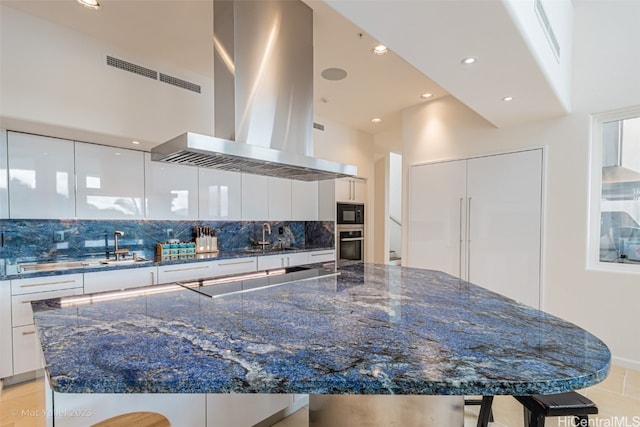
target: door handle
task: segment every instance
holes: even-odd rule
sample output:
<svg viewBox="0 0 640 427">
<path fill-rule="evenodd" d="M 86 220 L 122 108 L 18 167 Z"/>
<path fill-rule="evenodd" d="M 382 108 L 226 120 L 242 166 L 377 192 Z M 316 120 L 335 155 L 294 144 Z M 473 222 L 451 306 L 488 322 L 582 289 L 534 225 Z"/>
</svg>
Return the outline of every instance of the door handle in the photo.
<svg viewBox="0 0 640 427">
<path fill-rule="evenodd" d="M 467 269 L 466 280 L 471 281 L 470 275 L 471 271 L 471 226 L 472 204 L 472 198 L 470 197 L 468 198 L 467 213 Z"/>
</svg>

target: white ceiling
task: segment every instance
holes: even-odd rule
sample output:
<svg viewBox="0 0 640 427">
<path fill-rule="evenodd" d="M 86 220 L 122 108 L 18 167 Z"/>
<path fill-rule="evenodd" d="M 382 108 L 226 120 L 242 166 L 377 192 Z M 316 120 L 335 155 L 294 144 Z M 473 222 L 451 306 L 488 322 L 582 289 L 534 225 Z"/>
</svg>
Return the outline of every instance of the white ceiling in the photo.
<svg viewBox="0 0 640 427">
<path fill-rule="evenodd" d="M 518 39 L 512 22 L 503 14 L 466 29 L 459 26 L 461 15 L 468 21 L 479 13 L 496 13 L 496 7 L 481 8 L 500 0 L 472 2 L 477 7 L 469 8 L 466 0 L 434 1 L 373 1 L 380 9 L 377 14 L 366 14 L 372 2 L 356 1 L 331 2 L 331 8 L 322 0 L 304 0 L 314 11 L 314 107 L 317 115 L 374 134 L 397 126 L 400 121 L 400 110 L 424 101 L 419 96 L 425 92 L 434 93 L 433 99 L 453 94 L 491 122 L 499 126 L 539 118 L 541 109 L 546 115 L 561 113 L 531 56 Z M 213 7 L 211 0 L 101 0 L 102 8 L 97 12 L 78 6 L 76 0 L 0 0 L 4 4 L 51 21 L 104 41 L 132 54 L 137 60 L 170 63 L 206 76 L 212 76 Z M 375 29 L 379 39 L 410 60 L 413 66 L 393 51 L 385 56 L 375 56 L 370 51 L 378 41 L 335 11 L 336 3 L 364 27 Z M 485 58 L 485 62 L 472 73 L 461 69 L 459 59 L 468 53 Z M 320 76 L 321 71 L 331 67 L 343 68 L 348 74 L 346 79 L 339 81 L 327 81 Z M 530 101 L 507 106 L 496 100 L 516 89 L 528 89 L 518 99 Z M 427 74 L 437 77 L 448 92 L 429 78 Z M 373 117 L 380 117 L 384 121 L 379 124 L 370 123 Z M 517 49 L 523 52 L 507 54 L 504 49 Z M 464 6 L 459 8 L 443 7 L 446 3 Z M 425 24 L 424 17 L 430 17 Z"/>
</svg>

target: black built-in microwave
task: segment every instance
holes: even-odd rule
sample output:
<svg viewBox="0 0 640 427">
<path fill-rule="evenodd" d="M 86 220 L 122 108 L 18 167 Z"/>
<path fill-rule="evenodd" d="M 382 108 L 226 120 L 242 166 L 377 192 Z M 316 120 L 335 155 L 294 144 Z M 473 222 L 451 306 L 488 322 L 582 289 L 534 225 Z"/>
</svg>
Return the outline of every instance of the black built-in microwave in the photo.
<svg viewBox="0 0 640 427">
<path fill-rule="evenodd" d="M 337 224 L 364 224 L 364 204 L 338 203 L 337 206 Z"/>
</svg>

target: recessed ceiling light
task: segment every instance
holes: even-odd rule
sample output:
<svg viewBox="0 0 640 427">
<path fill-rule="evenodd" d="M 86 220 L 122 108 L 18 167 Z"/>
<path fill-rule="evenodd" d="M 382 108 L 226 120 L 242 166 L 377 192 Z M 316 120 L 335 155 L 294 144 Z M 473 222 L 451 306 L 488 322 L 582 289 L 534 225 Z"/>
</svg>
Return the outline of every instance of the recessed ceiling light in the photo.
<svg viewBox="0 0 640 427">
<path fill-rule="evenodd" d="M 478 58 L 474 57 L 467 57 L 463 59 L 462 59 L 461 63 L 467 65 L 473 64 L 473 63 L 477 62 Z"/>
<path fill-rule="evenodd" d="M 422 95 L 421 93 L 421 98 L 424 99 L 429 99 L 433 97 L 433 94 L 431 93 L 423 93 Z"/>
<path fill-rule="evenodd" d="M 388 53 L 388 48 L 384 45 L 381 44 L 376 46 L 372 49 L 372 53 L 375 55 L 380 56 L 384 55 Z"/>
<path fill-rule="evenodd" d="M 375 124 L 381 123 L 383 119 L 375 117 L 377 118 L 375 118 L 371 119 L 371 122 Z"/>
<path fill-rule="evenodd" d="M 321 76 L 327 80 L 334 81 L 338 81 L 343 79 L 347 77 L 347 73 L 344 69 L 338 68 L 327 68 L 321 72 Z"/>
<path fill-rule="evenodd" d="M 502 101 L 509 102 L 507 101 L 512 101 L 513 99 L 513 97 L 509 96 L 505 97 L 504 98 L 503 96 Z"/>
<path fill-rule="evenodd" d="M 93 10 L 97 10 L 101 7 L 100 3 L 96 0 L 77 0 L 79 4 L 80 4 L 85 7 Z"/>
<path fill-rule="evenodd" d="M 135 145 L 139 145 L 140 143 L 140 142 L 135 140 L 131 142 L 133 143 L 131 144 Z"/>
</svg>

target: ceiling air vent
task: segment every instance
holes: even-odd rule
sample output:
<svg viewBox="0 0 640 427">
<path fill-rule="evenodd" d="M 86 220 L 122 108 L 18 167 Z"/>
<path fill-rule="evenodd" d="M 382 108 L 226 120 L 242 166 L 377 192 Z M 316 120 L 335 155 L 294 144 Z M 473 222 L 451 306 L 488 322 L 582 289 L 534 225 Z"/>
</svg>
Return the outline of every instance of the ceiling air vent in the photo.
<svg viewBox="0 0 640 427">
<path fill-rule="evenodd" d="M 550 45 L 553 52 L 558 60 L 560 59 L 560 46 L 547 15 L 543 7 L 542 0 L 535 0 L 534 7 L 540 23 Z"/>
<path fill-rule="evenodd" d="M 191 92 L 201 93 L 201 86 L 181 79 L 164 74 L 160 72 L 159 80 L 165 83 L 169 84 L 188 90 L 193 91 Z"/>
<path fill-rule="evenodd" d="M 126 61 L 107 55 L 106 57 L 107 65 L 126 71 L 130 72 L 146 77 L 156 80 L 158 75 L 157 71 Z"/>
</svg>

